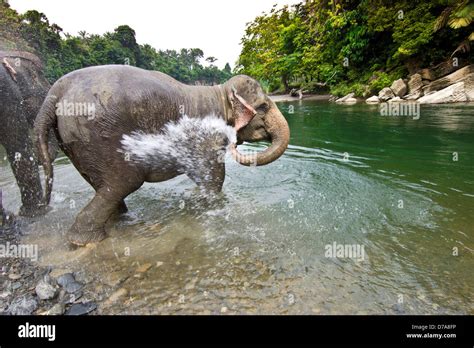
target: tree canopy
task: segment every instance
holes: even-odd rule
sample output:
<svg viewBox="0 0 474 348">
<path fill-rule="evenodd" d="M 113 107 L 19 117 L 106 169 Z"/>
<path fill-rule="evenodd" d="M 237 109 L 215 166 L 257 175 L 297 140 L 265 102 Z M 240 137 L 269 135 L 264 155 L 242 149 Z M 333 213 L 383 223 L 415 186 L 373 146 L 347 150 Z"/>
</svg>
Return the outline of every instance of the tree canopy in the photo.
<svg viewBox="0 0 474 348">
<path fill-rule="evenodd" d="M 21 15 L 11 8 L 6 0 L 0 0 L 0 49 L 15 49 L 29 51 L 40 55 L 45 63 L 45 72 L 48 79 L 52 82 L 70 71 L 94 65 L 111 64 L 127 64 L 150 70 L 158 70 L 171 76 L 182 82 L 192 84 L 215 84 L 224 82 L 232 76 L 230 65 L 226 65 L 223 70 L 214 65 L 217 59 L 209 56 L 205 61 L 209 64 L 205 67 L 201 62 L 204 58 L 204 52 L 198 48 L 183 49 L 179 51 L 171 50 L 157 50 L 150 45 L 137 43 L 135 31 L 127 25 L 122 25 L 102 35 L 92 34 L 82 31 L 76 36 L 65 33 L 62 28 L 55 24 L 51 24 L 45 14 L 32 9 Z"/>
<path fill-rule="evenodd" d="M 274 6 L 270 11 L 259 16 L 247 25 L 242 41 L 243 46 L 236 71 L 258 78 L 270 91 L 287 90 L 294 85 L 313 91 L 326 86 L 335 94 L 354 92 L 359 95 L 373 93 L 388 85 L 394 80 L 413 72 L 420 68 L 430 66 L 450 58 L 454 52 L 460 57 L 471 59 L 469 40 L 474 40 L 472 21 L 474 17 L 474 6 L 472 1 L 462 0 L 401 1 L 381 0 L 307 0 L 291 7 L 278 8 Z"/>
</svg>

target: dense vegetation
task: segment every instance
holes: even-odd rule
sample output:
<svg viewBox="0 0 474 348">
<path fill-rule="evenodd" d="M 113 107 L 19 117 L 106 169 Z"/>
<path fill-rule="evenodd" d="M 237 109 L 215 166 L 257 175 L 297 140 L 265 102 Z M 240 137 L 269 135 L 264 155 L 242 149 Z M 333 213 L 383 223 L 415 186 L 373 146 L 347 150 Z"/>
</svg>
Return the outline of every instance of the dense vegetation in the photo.
<svg viewBox="0 0 474 348">
<path fill-rule="evenodd" d="M 88 66 L 104 64 L 128 64 L 151 70 L 158 70 L 168 74 L 185 83 L 212 84 L 223 82 L 233 75 L 229 63 L 221 70 L 213 64 L 216 59 L 212 57 L 208 57 L 209 66 L 204 66 L 200 63 L 204 56 L 203 50 L 197 48 L 176 50 L 157 50 L 147 44 L 141 45 L 136 42 L 134 30 L 126 25 L 120 26 L 113 31 L 103 35 L 89 34 L 81 31 L 77 37 L 65 33 L 58 25 L 50 23 L 45 15 L 34 10 L 28 11 L 24 14 L 19 14 L 11 8 L 6 0 L 0 0 L 0 49 L 19 49 L 34 52 L 41 56 L 46 64 L 46 76 L 52 82 L 68 72 Z"/>
<path fill-rule="evenodd" d="M 247 25 L 245 35 L 242 40 L 243 47 L 236 71 L 256 77 L 271 91 L 287 91 L 292 87 L 302 87 L 308 91 L 329 90 L 338 95 L 354 92 L 358 95 L 366 95 L 377 92 L 397 78 L 404 77 L 424 67 L 429 67 L 448 59 L 473 60 L 469 45 L 474 39 L 474 30 L 472 21 L 474 17 L 474 2 L 466 0 L 437 0 L 425 1 L 401 0 L 397 1 L 385 0 L 309 0 L 293 6 L 278 9 L 275 5 L 269 13 L 263 14 Z"/>
</svg>

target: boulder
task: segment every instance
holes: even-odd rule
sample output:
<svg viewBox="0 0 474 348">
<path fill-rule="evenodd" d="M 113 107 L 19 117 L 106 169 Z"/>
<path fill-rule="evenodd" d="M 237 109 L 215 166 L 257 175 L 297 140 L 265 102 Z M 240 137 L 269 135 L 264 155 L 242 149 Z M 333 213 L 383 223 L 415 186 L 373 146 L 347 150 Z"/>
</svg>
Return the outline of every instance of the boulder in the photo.
<svg viewBox="0 0 474 348">
<path fill-rule="evenodd" d="M 420 74 L 413 74 L 410 78 L 407 85 L 408 85 L 408 95 L 406 95 L 404 99 L 409 100 L 413 100 L 417 99 L 422 96 L 423 96 L 423 82 L 422 78 Z"/>
<path fill-rule="evenodd" d="M 369 97 L 371 98 L 366 99 L 366 103 L 369 104 L 373 104 L 380 103 L 380 99 L 378 97 L 374 95 L 374 96 Z"/>
<path fill-rule="evenodd" d="M 386 87 L 379 92 L 378 96 L 381 101 L 387 101 L 387 100 L 392 98 L 396 96 L 395 95 L 391 89 L 392 88 Z"/>
<path fill-rule="evenodd" d="M 354 98 L 355 93 L 350 93 L 345 96 L 336 100 L 335 102 L 337 103 L 352 104 L 357 102 L 357 99 Z"/>
<path fill-rule="evenodd" d="M 466 93 L 465 94 L 464 82 L 459 82 L 446 88 L 436 92 L 431 93 L 417 100 L 421 104 L 430 104 L 447 103 L 460 102 L 464 102 L 468 100 Z"/>
<path fill-rule="evenodd" d="M 406 94 L 407 90 L 407 85 L 403 79 L 397 79 L 399 80 L 395 80 L 390 87 L 390 88 L 395 95 L 395 96 L 402 97 Z"/>
<path fill-rule="evenodd" d="M 438 91 L 458 82 L 460 82 L 468 75 L 474 73 L 474 64 L 470 65 L 464 67 L 442 78 L 436 80 L 432 82 L 428 85 L 423 88 L 424 93 L 427 94 L 433 91 Z"/>
<path fill-rule="evenodd" d="M 402 102 L 405 101 L 398 96 L 397 96 L 393 98 L 388 101 L 390 103 Z"/>
<path fill-rule="evenodd" d="M 459 63 L 455 65 L 453 60 L 450 59 L 446 61 L 439 64 L 434 67 L 420 70 L 418 73 L 421 75 L 422 79 L 427 80 L 433 81 L 449 74 L 467 65 L 467 61 L 463 60 L 457 62 Z"/>
<path fill-rule="evenodd" d="M 474 102 L 474 73 L 471 73 L 463 79 L 466 96 L 468 100 Z"/>
</svg>

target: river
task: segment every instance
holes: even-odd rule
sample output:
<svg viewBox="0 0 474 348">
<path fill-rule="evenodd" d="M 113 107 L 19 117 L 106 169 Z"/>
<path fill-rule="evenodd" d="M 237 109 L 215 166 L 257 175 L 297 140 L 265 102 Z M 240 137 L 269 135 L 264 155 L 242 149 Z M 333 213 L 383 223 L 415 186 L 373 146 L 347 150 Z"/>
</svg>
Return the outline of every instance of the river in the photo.
<svg viewBox="0 0 474 348">
<path fill-rule="evenodd" d="M 36 219 L 24 226 L 25 242 L 39 244 L 40 265 L 50 265 L 88 274 L 94 291 L 105 299 L 118 287 L 124 287 L 129 295 L 125 300 L 100 308 L 106 314 L 474 314 L 474 106 L 468 104 L 421 106 L 419 119 L 403 116 L 381 116 L 378 107 L 362 104 L 347 106 L 318 101 L 297 101 L 278 104 L 288 121 L 291 131 L 290 145 L 284 156 L 270 165 L 256 168 L 243 167 L 228 159 L 223 195 L 212 204 L 203 204 L 190 180 L 183 176 L 159 184 L 146 184 L 126 200 L 130 211 L 116 223 L 108 225 L 110 237 L 94 247 L 69 250 L 62 236 L 82 206 L 92 197 L 93 191 L 65 157 L 56 160 L 51 212 L 44 218 Z M 19 208 L 19 193 L 2 151 L 0 183 L 6 208 L 15 211 Z M 339 245 L 356 245 L 364 250 L 363 257 L 327 257 L 328 246 Z M 136 274 L 136 268 L 147 264 L 148 271 Z M 244 145 L 248 149 L 261 149 L 263 144 Z"/>
</svg>

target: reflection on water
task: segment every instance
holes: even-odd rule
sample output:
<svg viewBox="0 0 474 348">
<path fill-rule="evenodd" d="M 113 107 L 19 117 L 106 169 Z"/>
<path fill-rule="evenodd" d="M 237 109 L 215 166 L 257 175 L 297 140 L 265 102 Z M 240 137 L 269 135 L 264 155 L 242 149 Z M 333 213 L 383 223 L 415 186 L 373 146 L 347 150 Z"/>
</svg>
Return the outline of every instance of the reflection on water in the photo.
<svg viewBox="0 0 474 348">
<path fill-rule="evenodd" d="M 474 313 L 473 291 L 474 245 L 473 217 L 474 205 L 474 107 L 469 105 L 443 106 L 422 106 L 420 120 L 400 117 L 380 117 L 375 106 L 360 105 L 344 106 L 317 102 L 296 102 L 294 114 L 287 114 L 288 104 L 278 104 L 288 119 L 292 133 L 291 146 L 281 159 L 271 165 L 248 169 L 228 160 L 224 194 L 212 203 L 202 203 L 191 181 L 183 176 L 160 184 L 147 184 L 127 199 L 130 212 L 109 226 L 110 237 L 95 247 L 70 250 L 64 245 L 62 235 L 73 222 L 74 217 L 92 196 L 92 190 L 67 161 L 57 160 L 51 213 L 26 227 L 25 241 L 39 243 L 41 263 L 84 271 L 97 281 L 97 291 L 107 298 L 118 286 L 128 290 L 127 299 L 111 306 L 100 306 L 102 313 L 152 313 L 203 314 L 210 313 L 395 314 Z M 364 245 L 365 260 L 325 258 L 325 246 L 334 243 Z M 10 172 L 3 162 L 0 180 L 7 208 L 14 210 L 19 208 L 19 195 Z M 137 267 L 148 264 L 147 273 L 137 273 Z M 458 256 L 453 256 L 453 248 L 457 248 Z"/>
</svg>

